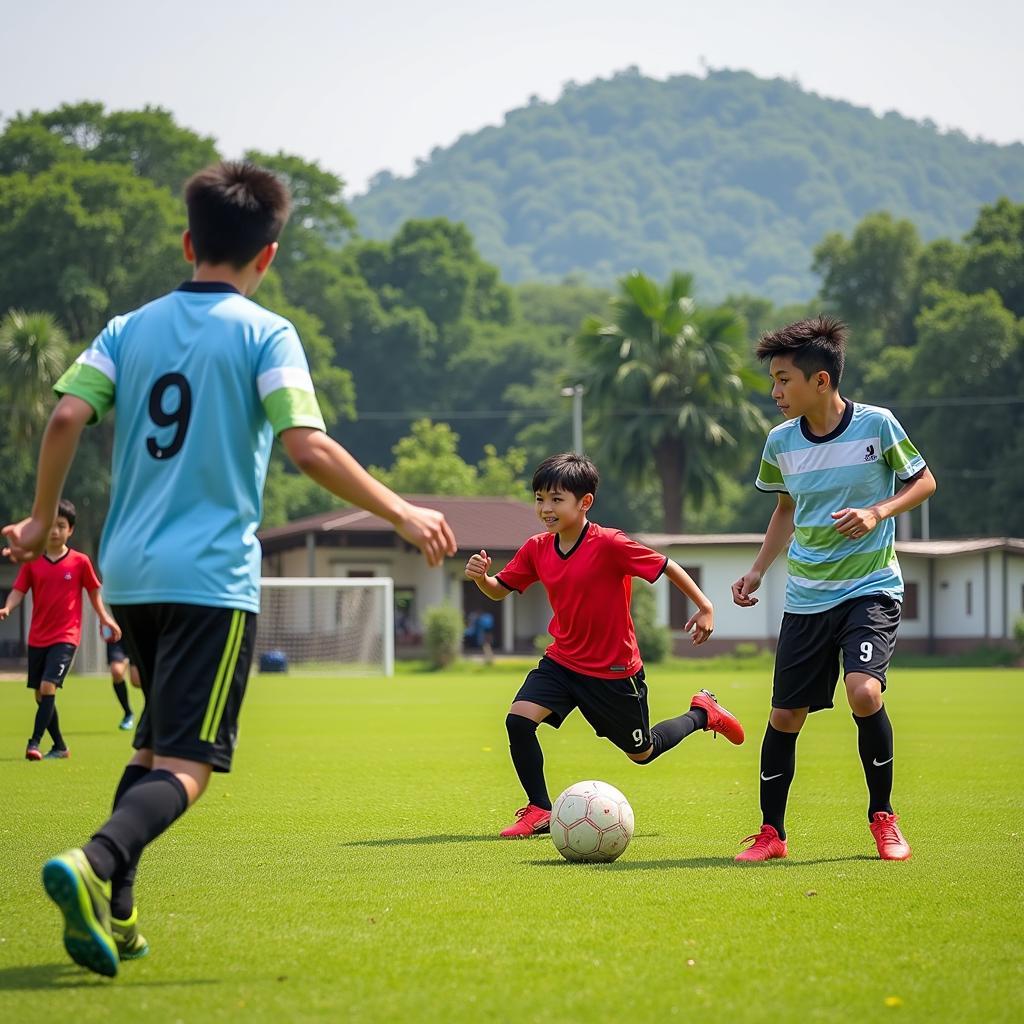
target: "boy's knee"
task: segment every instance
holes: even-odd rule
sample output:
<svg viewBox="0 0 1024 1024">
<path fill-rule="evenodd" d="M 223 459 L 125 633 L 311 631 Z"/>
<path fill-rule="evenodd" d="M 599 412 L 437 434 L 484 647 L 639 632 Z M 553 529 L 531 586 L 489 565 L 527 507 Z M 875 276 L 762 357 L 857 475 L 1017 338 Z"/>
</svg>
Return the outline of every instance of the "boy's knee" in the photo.
<svg viewBox="0 0 1024 1024">
<path fill-rule="evenodd" d="M 655 748 L 653 745 L 645 751 L 640 753 L 627 753 L 627 757 L 636 764 L 642 765 L 651 763 L 655 758 Z"/>
<path fill-rule="evenodd" d="M 790 733 L 799 732 L 805 722 L 809 709 L 804 708 L 794 709 L 773 708 L 770 715 L 770 724 L 778 731 Z"/>
<path fill-rule="evenodd" d="M 509 713 L 506 718 L 506 727 L 510 740 L 523 738 L 527 738 L 531 735 L 536 733 L 539 723 L 517 714 Z"/>
</svg>

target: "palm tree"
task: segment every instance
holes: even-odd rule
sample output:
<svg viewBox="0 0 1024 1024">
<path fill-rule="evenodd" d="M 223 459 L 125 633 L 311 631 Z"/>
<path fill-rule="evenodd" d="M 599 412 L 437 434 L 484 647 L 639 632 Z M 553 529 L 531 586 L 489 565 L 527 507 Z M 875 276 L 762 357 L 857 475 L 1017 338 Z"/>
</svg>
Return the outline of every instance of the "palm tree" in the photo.
<svg viewBox="0 0 1024 1024">
<path fill-rule="evenodd" d="M 70 354 L 70 346 L 65 332 L 51 314 L 10 309 L 0 320 L 0 378 L 2 382 L 7 415 L 7 429 L 15 440 L 27 442 L 39 436 L 53 401 L 52 387 L 66 367 Z"/>
<path fill-rule="evenodd" d="M 746 396 L 754 382 L 742 359 L 746 338 L 743 321 L 730 308 L 699 310 L 691 295 L 692 276 L 674 273 L 664 288 L 636 270 L 619 280 L 619 295 L 611 300 L 609 318 L 589 317 L 575 340 L 584 367 L 582 380 L 588 396 L 588 411 L 600 424 L 599 456 L 619 471 L 626 482 L 642 482 L 653 468 L 661 482 L 664 531 L 681 533 L 684 523 L 684 493 L 701 505 L 707 495 L 717 493 L 719 475 L 735 468 L 742 455 L 741 442 L 768 429 L 764 417 Z"/>
</svg>

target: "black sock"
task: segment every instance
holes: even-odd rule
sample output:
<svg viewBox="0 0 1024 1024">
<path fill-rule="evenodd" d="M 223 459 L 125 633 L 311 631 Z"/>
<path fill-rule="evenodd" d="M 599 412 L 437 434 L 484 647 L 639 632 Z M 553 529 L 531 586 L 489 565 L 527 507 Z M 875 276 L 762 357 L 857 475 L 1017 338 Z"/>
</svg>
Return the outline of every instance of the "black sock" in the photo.
<svg viewBox="0 0 1024 1024">
<path fill-rule="evenodd" d="M 47 729 L 52 740 L 55 749 L 60 750 L 66 749 L 66 744 L 60 731 L 58 711 L 54 703 L 52 714 Z"/>
<path fill-rule="evenodd" d="M 113 689 L 118 700 L 126 716 L 131 714 L 131 708 L 127 694 L 127 687 L 126 682 L 113 683 Z"/>
<path fill-rule="evenodd" d="M 529 803 L 546 810 L 551 810 L 551 804 L 543 774 L 543 754 L 536 734 L 538 723 L 519 715 L 509 714 L 506 719 L 512 761 L 520 781 L 526 793 Z"/>
<path fill-rule="evenodd" d="M 185 786 L 170 772 L 160 769 L 151 771 L 123 793 L 113 814 L 84 847 L 84 851 L 97 876 L 106 881 L 118 873 L 122 874 L 137 862 L 142 850 L 165 831 L 187 809 L 188 801 Z"/>
<path fill-rule="evenodd" d="M 140 857 L 136 856 L 134 860 L 122 870 L 116 872 L 111 878 L 111 915 L 118 920 L 126 920 L 130 917 L 134 904 L 134 884 Z M 115 793 L 112 808 L 116 810 L 121 799 L 126 792 L 149 773 L 149 768 L 136 764 L 128 764 L 125 769 Z"/>
<path fill-rule="evenodd" d="M 703 730 L 707 722 L 707 712 L 700 708 L 688 710 L 682 715 L 659 723 L 652 728 L 651 735 L 653 749 L 650 757 L 643 761 L 635 762 L 639 764 L 648 764 L 664 753 L 673 748 L 693 732 Z"/>
<path fill-rule="evenodd" d="M 55 709 L 55 695 L 42 696 L 38 704 L 32 736 L 30 742 L 38 746 L 49 725 Z"/>
<path fill-rule="evenodd" d="M 786 836 L 784 821 L 789 789 L 795 774 L 795 748 L 799 733 L 787 733 L 776 730 L 769 721 L 761 747 L 760 772 L 760 804 L 764 823 L 774 827 L 783 840 Z"/>
<path fill-rule="evenodd" d="M 866 717 L 853 716 L 858 729 L 858 748 L 864 771 L 869 794 L 868 818 L 869 822 L 875 812 L 882 811 L 892 814 L 892 807 L 890 802 L 893 778 L 894 745 L 892 727 L 884 705 L 875 713 Z"/>
</svg>

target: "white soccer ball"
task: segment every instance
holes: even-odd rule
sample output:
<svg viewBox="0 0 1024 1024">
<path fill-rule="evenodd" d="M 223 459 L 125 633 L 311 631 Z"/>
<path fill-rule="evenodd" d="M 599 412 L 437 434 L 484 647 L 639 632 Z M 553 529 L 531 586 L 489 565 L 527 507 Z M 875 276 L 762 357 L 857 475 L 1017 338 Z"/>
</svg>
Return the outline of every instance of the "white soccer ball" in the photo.
<svg viewBox="0 0 1024 1024">
<path fill-rule="evenodd" d="M 599 781 L 583 781 L 567 788 L 554 802 L 550 824 L 550 835 L 557 850 L 569 861 L 610 862 L 618 858 L 628 846 L 634 830 L 634 814 L 625 796 L 613 786 Z"/>
</svg>

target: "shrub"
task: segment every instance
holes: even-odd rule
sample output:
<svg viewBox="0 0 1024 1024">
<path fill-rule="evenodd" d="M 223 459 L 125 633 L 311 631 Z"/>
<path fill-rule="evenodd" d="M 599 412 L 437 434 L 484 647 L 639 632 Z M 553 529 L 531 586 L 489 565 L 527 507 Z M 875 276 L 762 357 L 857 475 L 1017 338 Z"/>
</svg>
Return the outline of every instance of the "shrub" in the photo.
<svg viewBox="0 0 1024 1024">
<path fill-rule="evenodd" d="M 669 652 L 671 641 L 669 629 L 657 623 L 657 606 L 653 589 L 640 581 L 634 581 L 631 610 L 636 636 L 642 659 L 645 664 L 662 662 Z"/>
<path fill-rule="evenodd" d="M 427 609 L 424 618 L 424 641 L 429 664 L 436 669 L 442 668 L 457 662 L 461 648 L 464 628 L 462 618 L 457 610 L 449 605 L 445 605 Z"/>
</svg>

